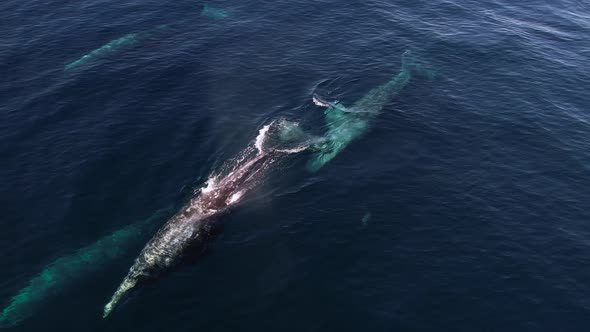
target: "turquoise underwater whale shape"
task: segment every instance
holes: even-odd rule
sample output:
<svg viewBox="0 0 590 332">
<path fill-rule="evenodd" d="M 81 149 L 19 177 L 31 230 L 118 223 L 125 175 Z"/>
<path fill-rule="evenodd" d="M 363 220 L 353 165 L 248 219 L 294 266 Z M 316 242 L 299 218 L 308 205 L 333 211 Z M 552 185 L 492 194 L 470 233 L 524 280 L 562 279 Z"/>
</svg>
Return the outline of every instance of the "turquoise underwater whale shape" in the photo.
<svg viewBox="0 0 590 332">
<path fill-rule="evenodd" d="M 389 81 L 371 90 L 367 94 L 357 101 L 350 107 L 346 107 L 338 102 L 330 102 L 323 100 L 317 95 L 313 98 L 315 104 L 327 108 L 324 113 L 327 130 L 322 142 L 312 147 L 315 150 L 307 164 L 307 169 L 312 172 L 316 172 L 333 159 L 351 143 L 369 131 L 371 122 L 377 117 L 385 106 L 408 84 L 414 72 L 421 73 L 431 78 L 434 73 L 419 64 L 410 51 L 405 51 L 402 56 L 400 72 Z"/>
<path fill-rule="evenodd" d="M 80 249 L 74 253 L 57 259 L 47 266 L 37 275 L 30 280 L 27 286 L 23 288 L 11 299 L 9 304 L 0 314 L 0 328 L 16 326 L 32 315 L 38 309 L 43 306 L 44 302 L 50 295 L 65 289 L 71 283 L 95 272 L 109 263 L 125 255 L 127 250 L 137 243 L 145 232 L 170 211 L 171 206 L 157 211 L 150 217 L 127 226 L 112 233 L 87 246 Z"/>
<path fill-rule="evenodd" d="M 153 29 L 146 31 L 135 33 L 130 33 L 124 36 L 111 41 L 104 45 L 92 51 L 78 59 L 65 65 L 64 69 L 66 72 L 77 68 L 97 59 L 109 56 L 120 51 L 125 48 L 133 46 L 149 37 L 153 32 L 166 29 L 169 25 L 163 24 L 164 25 L 159 25 Z"/>
<path fill-rule="evenodd" d="M 134 46 L 148 38 L 158 31 L 168 29 L 169 24 L 162 24 L 146 31 L 130 33 L 116 39 L 112 40 L 100 47 L 65 65 L 64 70 L 67 72 L 99 59 L 115 54 L 127 48 Z M 201 12 L 201 16 L 203 16 L 215 19 L 224 19 L 230 15 L 225 10 L 207 5 L 205 4 Z"/>
<path fill-rule="evenodd" d="M 206 4 L 205 4 L 201 12 L 201 15 L 204 16 L 215 19 L 222 19 L 228 17 L 229 15 L 227 11 L 222 9 L 210 6 Z"/>
</svg>

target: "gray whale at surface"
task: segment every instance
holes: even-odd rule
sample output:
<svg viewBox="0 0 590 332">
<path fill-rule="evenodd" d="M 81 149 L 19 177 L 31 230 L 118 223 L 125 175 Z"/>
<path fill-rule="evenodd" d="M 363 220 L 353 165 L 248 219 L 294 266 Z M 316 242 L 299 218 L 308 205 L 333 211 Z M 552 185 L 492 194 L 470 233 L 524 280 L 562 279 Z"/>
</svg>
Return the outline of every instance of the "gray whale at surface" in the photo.
<svg viewBox="0 0 590 332">
<path fill-rule="evenodd" d="M 143 282 L 153 279 L 179 262 L 189 249 L 202 250 L 210 239 L 217 233 L 220 219 L 228 210 L 242 200 L 243 196 L 263 182 L 269 171 L 289 154 L 301 152 L 308 148 L 308 144 L 299 142 L 297 146 L 267 148 L 268 143 L 273 141 L 270 136 L 299 126 L 291 122 L 276 120 L 261 129 L 255 143 L 249 146 L 234 159 L 229 162 L 229 170 L 222 174 L 210 176 L 205 187 L 199 188 L 198 195 L 193 198 L 164 225 L 147 244 L 136 259 L 129 272 L 104 308 L 103 317 L 107 317 L 123 297 Z"/>
</svg>

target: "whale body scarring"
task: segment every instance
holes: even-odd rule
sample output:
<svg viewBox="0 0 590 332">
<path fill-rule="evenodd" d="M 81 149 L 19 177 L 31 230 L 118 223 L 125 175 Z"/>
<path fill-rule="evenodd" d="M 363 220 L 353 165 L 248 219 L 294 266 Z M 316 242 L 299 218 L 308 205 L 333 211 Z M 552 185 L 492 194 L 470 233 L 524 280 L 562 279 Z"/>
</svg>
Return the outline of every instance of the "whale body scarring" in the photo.
<svg viewBox="0 0 590 332">
<path fill-rule="evenodd" d="M 129 272 L 104 308 L 103 317 L 107 317 L 123 297 L 142 282 L 156 277 L 162 272 L 167 270 L 178 262 L 189 249 L 202 250 L 209 240 L 216 234 L 219 227 L 219 217 L 242 200 L 245 194 L 263 181 L 268 171 L 285 156 L 291 153 L 296 153 L 306 149 L 307 145 L 303 144 L 293 147 L 266 150 L 264 146 L 272 126 L 286 126 L 290 124 L 285 121 L 275 121 L 261 129 L 255 143 L 242 152 L 234 161 L 234 165 L 227 174 L 210 176 L 207 185 L 199 190 L 199 194 L 193 198 L 164 225 L 147 244 L 136 259 Z"/>
</svg>

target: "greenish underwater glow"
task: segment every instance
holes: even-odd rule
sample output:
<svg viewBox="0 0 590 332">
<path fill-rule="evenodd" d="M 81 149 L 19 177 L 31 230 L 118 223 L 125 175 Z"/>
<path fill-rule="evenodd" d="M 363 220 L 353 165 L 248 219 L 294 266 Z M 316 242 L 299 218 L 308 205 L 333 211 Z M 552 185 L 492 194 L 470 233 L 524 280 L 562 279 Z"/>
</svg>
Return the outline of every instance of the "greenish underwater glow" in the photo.
<svg viewBox="0 0 590 332">
<path fill-rule="evenodd" d="M 148 230 L 150 225 L 159 220 L 170 211 L 171 206 L 157 211 L 150 217 L 118 230 L 86 247 L 79 249 L 76 253 L 59 258 L 50 264 L 29 282 L 28 286 L 22 289 L 11 299 L 10 304 L 0 313 L 0 327 L 8 327 L 17 325 L 34 313 L 46 298 L 53 293 L 59 291 L 74 281 L 97 270 L 112 261 L 124 255 L 127 249 L 134 245 L 144 232 Z"/>
<path fill-rule="evenodd" d="M 339 103 L 330 103 L 324 114 L 327 130 L 324 141 L 315 147 L 315 151 L 307 165 L 308 170 L 312 172 L 316 172 L 338 155 L 342 151 L 352 142 L 363 135 L 368 131 L 370 123 L 380 112 L 384 106 L 392 100 L 409 82 L 414 72 L 422 73 L 428 77 L 432 77 L 432 72 L 425 69 L 413 56 L 410 51 L 406 51 L 402 56 L 402 65 L 399 73 L 386 83 L 371 90 L 362 98 L 356 102 L 350 107 L 345 107 Z"/>
<path fill-rule="evenodd" d="M 116 52 L 125 47 L 134 45 L 142 39 L 144 39 L 148 35 L 147 31 L 142 33 L 131 33 L 117 39 L 111 41 L 97 49 L 96 49 L 76 60 L 70 63 L 65 66 L 64 70 L 67 71 L 74 69 L 90 61 L 93 61 L 98 58 L 104 57 Z"/>
<path fill-rule="evenodd" d="M 201 15 L 207 17 L 215 19 L 221 19 L 225 18 L 229 16 L 228 12 L 222 9 L 213 7 L 206 4 L 205 4 L 201 12 Z"/>
<path fill-rule="evenodd" d="M 168 28 L 169 24 L 161 24 L 149 30 L 136 33 L 130 33 L 124 36 L 111 41 L 104 45 L 92 51 L 78 59 L 65 65 L 64 70 L 66 72 L 79 67 L 87 63 L 113 54 L 125 48 L 133 46 L 147 38 L 155 31 L 163 30 Z M 204 16 L 215 19 L 222 19 L 228 17 L 229 15 L 225 10 L 209 6 L 210 5 L 205 4 L 201 13 L 202 16 Z"/>
<path fill-rule="evenodd" d="M 370 221 L 371 217 L 372 217 L 371 212 L 366 212 L 363 217 L 362 216 L 361 222 L 363 226 L 364 227 L 368 226 L 368 222 Z"/>
</svg>

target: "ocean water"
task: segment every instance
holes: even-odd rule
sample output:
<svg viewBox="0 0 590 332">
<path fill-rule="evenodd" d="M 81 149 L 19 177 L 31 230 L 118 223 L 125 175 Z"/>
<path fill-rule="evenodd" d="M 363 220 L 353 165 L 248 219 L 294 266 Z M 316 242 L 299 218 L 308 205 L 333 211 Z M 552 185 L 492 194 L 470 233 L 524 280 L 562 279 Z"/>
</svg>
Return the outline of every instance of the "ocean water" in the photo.
<svg viewBox="0 0 590 332">
<path fill-rule="evenodd" d="M 0 307 L 9 307 L 14 296 L 30 287 L 4 330 L 17 331 L 587 331 L 590 321 L 590 96 L 590 4 L 576 0 L 515 2 L 458 0 L 412 1 L 213 0 L 206 5 L 222 10 L 202 16 L 203 1 L 120 1 L 6 0 L 1 2 L 0 73 Z M 101 311 L 148 239 L 211 173 L 249 144 L 262 126 L 277 118 L 290 118 L 319 136 L 325 129 L 322 109 L 311 102 L 313 93 L 349 105 L 399 71 L 402 52 L 410 50 L 436 74 L 430 78 L 417 75 L 383 111 L 370 130 L 317 173 L 305 171 L 306 152 L 292 159 L 229 214 L 222 234 L 212 241 L 206 255 L 184 263 L 134 294 L 105 320 Z M 151 223 L 133 233 L 117 231 L 132 229 L 147 219 Z"/>
</svg>

